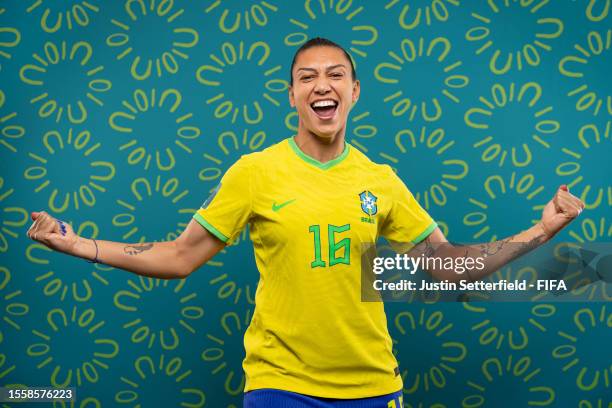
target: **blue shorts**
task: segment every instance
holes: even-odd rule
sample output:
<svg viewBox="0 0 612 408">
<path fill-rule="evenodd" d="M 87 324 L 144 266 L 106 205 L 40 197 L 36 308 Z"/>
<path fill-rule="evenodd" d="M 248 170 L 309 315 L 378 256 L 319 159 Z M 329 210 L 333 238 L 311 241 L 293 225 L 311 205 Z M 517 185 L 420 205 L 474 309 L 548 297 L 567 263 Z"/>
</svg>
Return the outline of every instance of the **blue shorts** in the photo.
<svg viewBox="0 0 612 408">
<path fill-rule="evenodd" d="M 316 397 L 280 390 L 265 388 L 251 391 L 244 393 L 243 408 L 403 408 L 403 398 L 401 390 L 394 393 L 373 397 L 354 399 L 341 399 Z"/>
</svg>

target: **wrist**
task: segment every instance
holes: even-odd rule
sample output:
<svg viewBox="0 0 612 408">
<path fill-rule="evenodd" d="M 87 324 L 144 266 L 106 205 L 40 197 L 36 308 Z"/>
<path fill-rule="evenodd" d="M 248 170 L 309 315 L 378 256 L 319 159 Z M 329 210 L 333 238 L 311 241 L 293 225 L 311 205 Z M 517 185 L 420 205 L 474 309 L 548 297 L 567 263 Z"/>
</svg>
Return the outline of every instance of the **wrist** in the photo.
<svg viewBox="0 0 612 408">
<path fill-rule="evenodd" d="M 96 253 L 96 249 L 93 240 L 85 238 L 79 236 L 76 243 L 74 247 L 74 255 L 84 259 L 90 261 L 94 260 Z"/>
<path fill-rule="evenodd" d="M 550 240 L 555 234 L 546 227 L 542 221 L 539 221 L 534 227 L 536 230 L 537 235 L 543 235 L 545 240 L 546 241 Z"/>
</svg>

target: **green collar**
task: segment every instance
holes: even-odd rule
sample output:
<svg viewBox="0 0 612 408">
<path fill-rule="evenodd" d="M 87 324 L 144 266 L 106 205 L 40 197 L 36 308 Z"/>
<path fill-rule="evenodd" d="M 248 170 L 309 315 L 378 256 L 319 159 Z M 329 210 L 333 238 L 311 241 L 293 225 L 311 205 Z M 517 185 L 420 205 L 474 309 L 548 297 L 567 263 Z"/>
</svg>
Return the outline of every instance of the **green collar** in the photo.
<svg viewBox="0 0 612 408">
<path fill-rule="evenodd" d="M 310 164 L 314 166 L 323 170 L 326 170 L 338 164 L 344 160 L 348 155 L 350 149 L 350 145 L 345 142 L 345 146 L 343 152 L 339 156 L 334 159 L 327 162 L 323 163 L 309 156 L 302 151 L 298 146 L 294 140 L 295 136 L 292 136 L 288 141 L 292 149 L 301 159 Z"/>
</svg>

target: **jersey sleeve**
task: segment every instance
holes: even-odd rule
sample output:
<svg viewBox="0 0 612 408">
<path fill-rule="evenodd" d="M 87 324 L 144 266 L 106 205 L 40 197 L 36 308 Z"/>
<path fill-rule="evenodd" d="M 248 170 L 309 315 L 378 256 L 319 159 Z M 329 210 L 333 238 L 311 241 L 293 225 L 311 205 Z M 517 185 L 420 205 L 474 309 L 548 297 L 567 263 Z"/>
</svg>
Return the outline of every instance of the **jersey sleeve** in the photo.
<svg viewBox="0 0 612 408">
<path fill-rule="evenodd" d="M 388 171 L 386 179 L 388 182 L 389 194 L 392 200 L 391 207 L 383 222 L 380 234 L 389 241 L 404 244 L 417 244 L 427 237 L 438 225 L 427 212 L 423 209 L 403 182 L 391 168 L 387 166 Z"/>
<path fill-rule="evenodd" d="M 193 216 L 194 219 L 211 233 L 224 242 L 229 243 L 241 232 L 251 217 L 252 207 L 252 185 L 251 181 L 252 173 L 248 160 L 243 156 L 228 169 L 217 186 L 206 200 Z"/>
</svg>

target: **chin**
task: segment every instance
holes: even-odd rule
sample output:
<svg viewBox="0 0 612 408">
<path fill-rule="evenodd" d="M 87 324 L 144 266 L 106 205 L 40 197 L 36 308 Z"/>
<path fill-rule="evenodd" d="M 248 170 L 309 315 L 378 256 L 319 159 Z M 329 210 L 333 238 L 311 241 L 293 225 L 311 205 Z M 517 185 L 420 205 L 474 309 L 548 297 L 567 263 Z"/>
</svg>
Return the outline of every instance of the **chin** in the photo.
<svg viewBox="0 0 612 408">
<path fill-rule="evenodd" d="M 327 130 L 315 129 L 310 132 L 313 134 L 319 139 L 326 142 L 331 142 L 338 133 L 339 131 L 338 129 L 332 130 Z"/>
<path fill-rule="evenodd" d="M 323 141 L 327 141 L 331 142 L 342 130 L 342 127 L 337 124 L 327 124 L 329 125 L 317 126 L 313 126 L 309 129 L 310 133 L 314 135 L 318 138 Z"/>
</svg>

